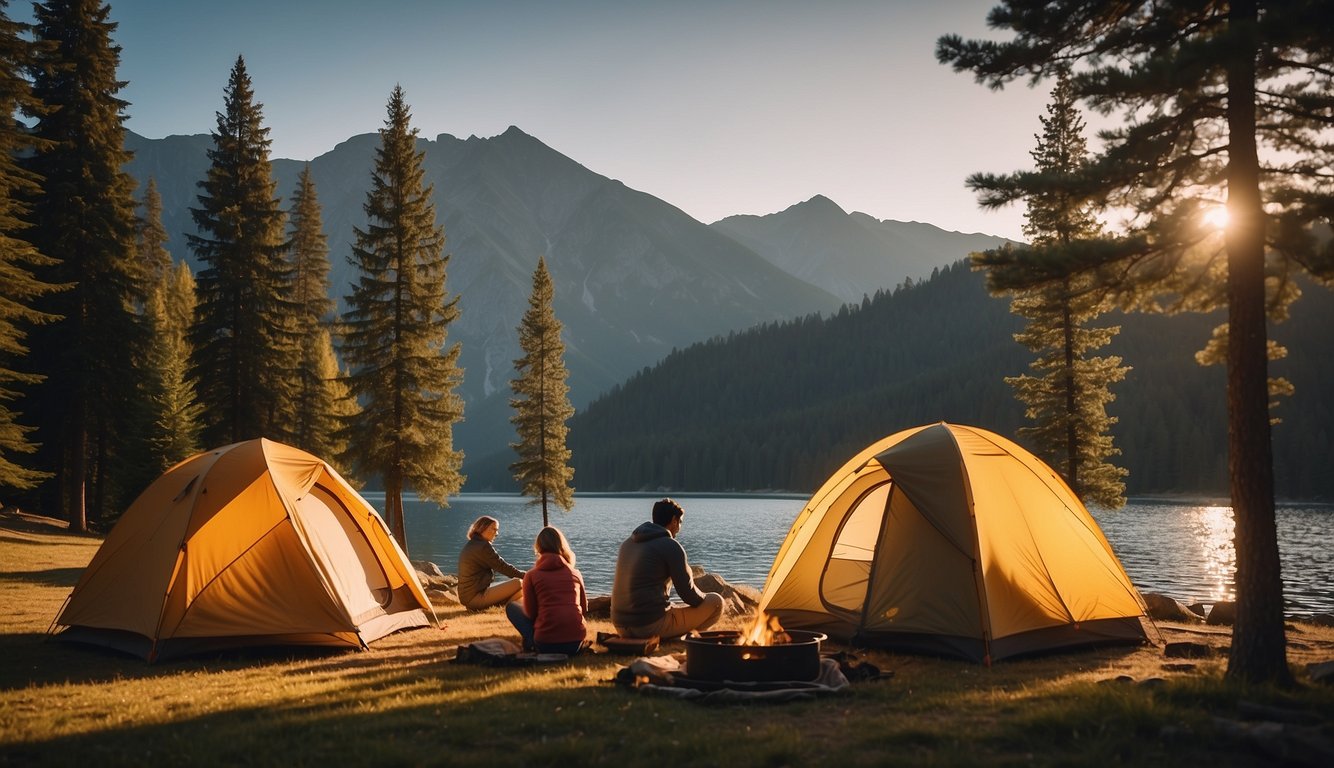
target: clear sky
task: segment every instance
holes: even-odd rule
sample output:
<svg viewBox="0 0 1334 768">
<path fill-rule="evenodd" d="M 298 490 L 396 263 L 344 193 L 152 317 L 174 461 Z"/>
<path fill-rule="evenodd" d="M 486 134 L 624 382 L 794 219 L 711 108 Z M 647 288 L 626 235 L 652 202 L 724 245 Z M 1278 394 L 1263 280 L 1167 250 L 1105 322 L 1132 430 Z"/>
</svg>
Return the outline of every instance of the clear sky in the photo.
<svg viewBox="0 0 1334 768">
<path fill-rule="evenodd" d="M 310 160 L 351 136 L 380 129 L 393 85 L 402 84 L 421 135 L 494 136 L 514 125 L 592 170 L 667 201 L 705 223 L 736 213 L 773 213 L 818 194 L 878 218 L 928 222 L 949 230 L 1021 237 L 1022 206 L 984 213 L 962 183 L 969 173 L 1026 168 L 1050 85 L 1031 90 L 1022 82 L 996 93 L 934 61 L 935 40 L 943 33 L 986 36 L 985 15 L 993 0 L 874 0 L 764 1 L 502 0 L 467 2 L 452 0 L 112 0 L 131 130 L 150 138 L 212 131 L 231 65 L 243 54 L 272 139 L 273 157 Z"/>
</svg>

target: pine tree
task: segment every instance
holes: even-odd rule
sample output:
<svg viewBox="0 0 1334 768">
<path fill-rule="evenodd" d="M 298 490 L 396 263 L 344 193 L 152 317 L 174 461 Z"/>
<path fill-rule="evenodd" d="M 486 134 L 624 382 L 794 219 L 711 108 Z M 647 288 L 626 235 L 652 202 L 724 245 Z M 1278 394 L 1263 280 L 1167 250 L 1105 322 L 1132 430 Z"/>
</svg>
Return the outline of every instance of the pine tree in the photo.
<svg viewBox="0 0 1334 768">
<path fill-rule="evenodd" d="M 204 439 L 211 446 L 264 436 L 280 440 L 288 437 L 292 387 L 296 374 L 299 308 L 293 304 L 291 268 L 285 253 L 283 233 L 285 214 L 276 195 L 269 158 L 270 140 L 242 58 L 238 57 L 230 76 L 209 155 L 211 164 L 192 213 L 199 234 L 187 238 L 200 263 L 196 320 L 191 332 L 193 374 L 199 382 L 199 394 L 206 416 Z"/>
<path fill-rule="evenodd" d="M 117 24 L 108 20 L 109 7 L 95 0 L 54 0 L 34 6 L 34 31 L 39 53 L 33 72 L 33 95 L 46 106 L 32 131 L 45 145 L 25 160 L 29 169 L 44 179 L 33 205 L 32 242 L 55 263 L 43 275 L 46 282 L 69 285 L 71 289 L 51 294 L 41 308 L 62 318 L 33 336 L 33 362 L 45 380 L 36 397 L 34 412 L 45 459 L 58 478 L 58 496 L 52 500 L 76 530 L 86 529 L 89 519 L 100 520 L 119 492 L 116 461 L 131 430 L 124 420 L 135 411 L 139 389 L 136 373 L 124 361 L 140 358 L 146 337 L 137 310 L 144 296 L 134 253 L 135 210 L 132 178 L 122 170 L 130 156 L 123 146 L 124 101 L 116 96 L 124 84 L 116 78 L 120 48 L 111 41 Z"/>
<path fill-rule="evenodd" d="M 1107 346 L 1120 328 L 1089 326 L 1107 306 L 1091 277 L 1066 275 L 1013 293 L 1012 311 L 1028 319 L 1028 326 L 1014 338 L 1038 356 L 1030 365 L 1035 374 L 1005 378 L 1035 424 L 1018 430 L 1021 437 L 1029 439 L 1036 453 L 1056 468 L 1079 497 L 1113 509 L 1124 505 L 1124 470 L 1106 461 L 1118 453 L 1109 430 L 1116 420 L 1107 414 L 1106 405 L 1114 399 L 1109 385 L 1124 379 L 1128 370 L 1118 357 L 1090 357 L 1089 352 Z M 1071 195 L 1059 181 L 1079 174 L 1088 158 L 1082 123 L 1066 73 L 1060 73 L 1032 155 L 1038 172 L 1054 180 L 1054 186 L 1028 194 L 1025 233 L 1035 245 L 1055 250 L 1098 238 L 1101 229 L 1091 205 Z M 1027 249 L 1007 247 L 974 255 L 973 263 L 988 270 L 996 283 L 1003 285 L 1023 279 Z"/>
<path fill-rule="evenodd" d="M 562 325 L 555 315 L 553 305 L 553 285 L 543 257 L 539 259 L 527 308 L 518 330 L 520 346 L 524 355 L 515 361 L 517 377 L 510 383 L 516 396 L 509 401 L 515 412 L 511 419 L 517 430 L 518 442 L 512 445 L 520 457 L 510 468 L 525 494 L 542 507 L 543 525 L 549 525 L 548 503 L 553 503 L 568 511 L 573 504 L 571 453 L 567 445 L 567 421 L 575 411 L 569 401 L 568 373 L 564 361 L 564 345 L 561 339 Z"/>
<path fill-rule="evenodd" d="M 136 247 L 143 279 L 146 284 L 154 285 L 163 280 L 172 266 L 172 257 L 165 245 L 168 240 L 168 235 L 162 221 L 162 203 L 154 178 L 150 177 L 147 182 L 142 201 L 143 212 L 137 221 Z"/>
<path fill-rule="evenodd" d="M 347 454 L 348 442 L 344 427 L 353 420 L 359 409 L 346 384 L 346 372 L 340 369 L 330 331 L 322 327 L 317 329 L 303 343 L 303 360 L 307 360 L 319 384 L 319 408 L 309 408 L 306 415 L 306 442 L 297 444 L 317 456 L 325 457 L 332 463 L 338 461 Z"/>
<path fill-rule="evenodd" d="M 330 335 L 324 325 L 335 304 L 329 297 L 329 265 L 327 240 L 323 232 L 320 206 L 308 163 L 300 176 L 290 212 L 289 255 L 294 282 L 292 294 L 300 313 L 296 319 L 301 340 L 300 360 L 294 385 L 294 398 L 291 423 L 291 439 L 294 444 L 317 455 L 332 458 L 331 449 L 340 442 L 333 433 L 338 427 L 332 409 L 336 396 L 338 370 L 336 359 L 331 364 L 327 357 L 332 356 Z"/>
<path fill-rule="evenodd" d="M 29 65 L 31 44 L 21 37 L 29 27 L 8 19 L 5 3 L 0 3 L 0 115 L 5 116 L 0 124 L 0 285 L 5 286 L 0 298 L 0 489 L 30 490 L 52 474 L 36 469 L 28 457 L 38 449 L 29 439 L 34 427 L 24 425 L 16 408 L 23 387 L 41 383 L 41 377 L 21 370 L 29 351 L 25 342 L 28 327 L 57 319 L 36 309 L 38 300 L 56 288 L 38 279 L 33 270 L 53 264 L 38 252 L 27 239 L 30 210 L 24 199 L 37 195 L 38 178 L 18 164 L 16 157 L 34 148 L 29 132 L 14 118 L 19 113 L 35 115 L 38 109 L 22 71 Z"/>
<path fill-rule="evenodd" d="M 126 504 L 170 466 L 198 451 L 202 408 L 197 404 L 195 386 L 188 373 L 189 345 L 186 335 L 193 318 L 195 282 L 186 264 L 174 269 L 171 254 L 165 247 L 167 235 L 161 219 L 162 204 L 151 177 L 146 186 L 142 201 L 143 212 L 136 222 L 136 254 L 140 279 L 148 287 L 141 313 L 149 335 L 148 343 L 133 367 L 140 372 L 138 406 L 125 437 L 127 444 L 122 461 Z"/>
<path fill-rule="evenodd" d="M 410 113 L 400 86 L 392 91 L 365 207 L 368 220 L 366 230 L 356 229 L 351 261 L 359 273 L 351 294 L 344 329 L 344 356 L 351 370 L 349 387 L 364 409 L 352 421 L 348 436 L 351 463 L 364 474 L 381 476 L 385 489 L 387 523 L 400 543 L 407 549 L 402 504 L 403 487 L 410 485 L 424 497 L 442 503 L 462 487 L 462 453 L 452 448 L 452 425 L 462 419 L 463 403 L 455 391 L 463 376 L 458 364 L 459 344 L 448 345 L 447 328 L 458 316 L 458 298 L 447 299 L 443 228 L 437 227 L 431 187 L 423 183 L 423 156 L 415 150 L 417 131 L 410 127 Z"/>
<path fill-rule="evenodd" d="M 182 262 L 163 274 L 151 294 L 146 309 L 149 318 L 153 341 L 145 368 L 150 408 L 148 415 L 150 456 L 145 480 L 150 481 L 167 468 L 199 451 L 203 408 L 197 401 L 195 382 L 189 375 L 189 344 L 187 335 L 195 304 L 195 282 L 188 266 Z"/>
<path fill-rule="evenodd" d="M 938 41 L 937 58 L 997 89 L 1017 77 L 1041 78 L 1073 66 L 1072 92 L 1100 110 L 1122 112 L 1125 123 L 1103 133 L 1105 149 L 1071 187 L 1081 196 L 1126 208 L 1134 215 L 1123 236 L 1043 261 L 1041 248 L 1035 260 L 1051 275 L 1088 273 L 1121 292 L 1124 304 L 1159 305 L 1166 299 L 1186 308 L 1226 305 L 1229 473 L 1235 522 L 1237 611 L 1227 675 L 1242 682 L 1291 684 L 1284 631 L 1283 599 L 1274 510 L 1274 468 L 1269 417 L 1267 311 L 1292 299 L 1290 273 L 1304 268 L 1328 278 L 1334 271 L 1334 245 L 1318 243 L 1310 225 L 1330 222 L 1334 209 L 1327 171 L 1334 163 L 1334 68 L 1334 37 L 1328 33 L 1328 3 L 1305 0 L 1239 0 L 1219 4 L 1164 0 L 1111 4 L 1080 0 L 1009 0 L 991 11 L 989 24 L 1016 33 L 1010 41 L 966 41 L 951 35 Z M 1225 199 L 1230 221 L 1222 236 L 1199 223 L 1201 208 Z M 1015 199 L 1043 186 L 1040 175 L 1020 173 L 987 184 L 1009 187 Z"/>
</svg>

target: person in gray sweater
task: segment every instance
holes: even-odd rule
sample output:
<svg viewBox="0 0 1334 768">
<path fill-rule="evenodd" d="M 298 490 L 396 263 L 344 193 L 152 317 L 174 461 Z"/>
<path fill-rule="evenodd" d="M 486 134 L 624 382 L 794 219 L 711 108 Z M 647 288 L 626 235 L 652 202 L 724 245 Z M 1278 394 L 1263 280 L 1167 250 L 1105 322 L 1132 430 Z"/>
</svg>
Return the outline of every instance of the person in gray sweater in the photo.
<svg viewBox="0 0 1334 768">
<path fill-rule="evenodd" d="M 492 543 L 498 534 L 499 522 L 491 516 L 481 516 L 473 523 L 469 531 L 469 539 L 460 553 L 458 571 L 458 598 L 468 610 L 477 611 L 508 602 L 516 598 L 520 591 L 524 572 L 503 559 L 495 549 Z M 511 580 L 492 585 L 492 581 L 497 573 L 512 577 Z"/>
<path fill-rule="evenodd" d="M 673 499 L 663 499 L 654 504 L 651 522 L 642 523 L 620 547 L 614 577 L 611 604 L 611 620 L 620 636 L 634 638 L 676 638 L 691 631 L 709 628 L 722 616 L 724 602 L 719 593 L 702 593 L 695 587 L 684 549 L 674 538 L 681 528 L 684 511 Z M 669 588 L 673 586 L 685 606 L 670 604 Z"/>
</svg>

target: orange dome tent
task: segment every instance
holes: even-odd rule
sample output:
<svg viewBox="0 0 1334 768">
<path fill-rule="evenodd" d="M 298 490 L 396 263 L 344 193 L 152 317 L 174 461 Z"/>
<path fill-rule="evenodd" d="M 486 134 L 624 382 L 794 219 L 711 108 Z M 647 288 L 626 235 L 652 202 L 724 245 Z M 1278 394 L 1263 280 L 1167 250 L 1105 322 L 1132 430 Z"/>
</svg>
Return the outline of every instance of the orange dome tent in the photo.
<svg viewBox="0 0 1334 768">
<path fill-rule="evenodd" d="M 174 466 L 152 483 L 121 517 L 87 567 L 56 620 L 60 638 L 102 644 L 153 660 L 208 650 L 251 645 L 307 645 L 360 647 L 398 629 L 427 625 L 434 613 L 410 563 L 375 511 L 332 467 L 309 453 L 265 439 L 256 439 L 201 453 Z"/>
<path fill-rule="evenodd" d="M 831 476 L 798 515 L 780 549 L 765 584 L 759 609 L 778 617 L 785 627 L 820 630 L 832 637 L 869 645 L 958 656 L 981 662 L 1065 646 L 1116 641 L 1144 642 L 1153 628 L 1147 621 L 1145 605 L 1092 516 L 1059 476 L 1038 458 L 1009 440 L 979 428 L 941 423 L 899 432 L 868 447 Z"/>
</svg>

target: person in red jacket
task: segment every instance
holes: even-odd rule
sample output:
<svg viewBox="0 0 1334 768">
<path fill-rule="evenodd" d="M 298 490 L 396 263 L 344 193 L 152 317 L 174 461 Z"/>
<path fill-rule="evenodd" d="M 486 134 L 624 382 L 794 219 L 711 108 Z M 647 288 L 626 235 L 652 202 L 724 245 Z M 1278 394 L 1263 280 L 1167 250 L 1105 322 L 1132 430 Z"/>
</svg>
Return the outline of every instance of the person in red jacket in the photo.
<svg viewBox="0 0 1334 768">
<path fill-rule="evenodd" d="M 537 562 L 522 578 L 522 602 L 516 601 L 506 606 L 507 616 L 523 638 L 525 648 L 544 653 L 576 654 L 581 650 L 588 631 L 584 617 L 587 610 L 587 597 L 582 576 L 575 566 L 575 556 L 562 532 L 558 528 L 547 526 L 539 532 L 534 543 Z"/>
</svg>

